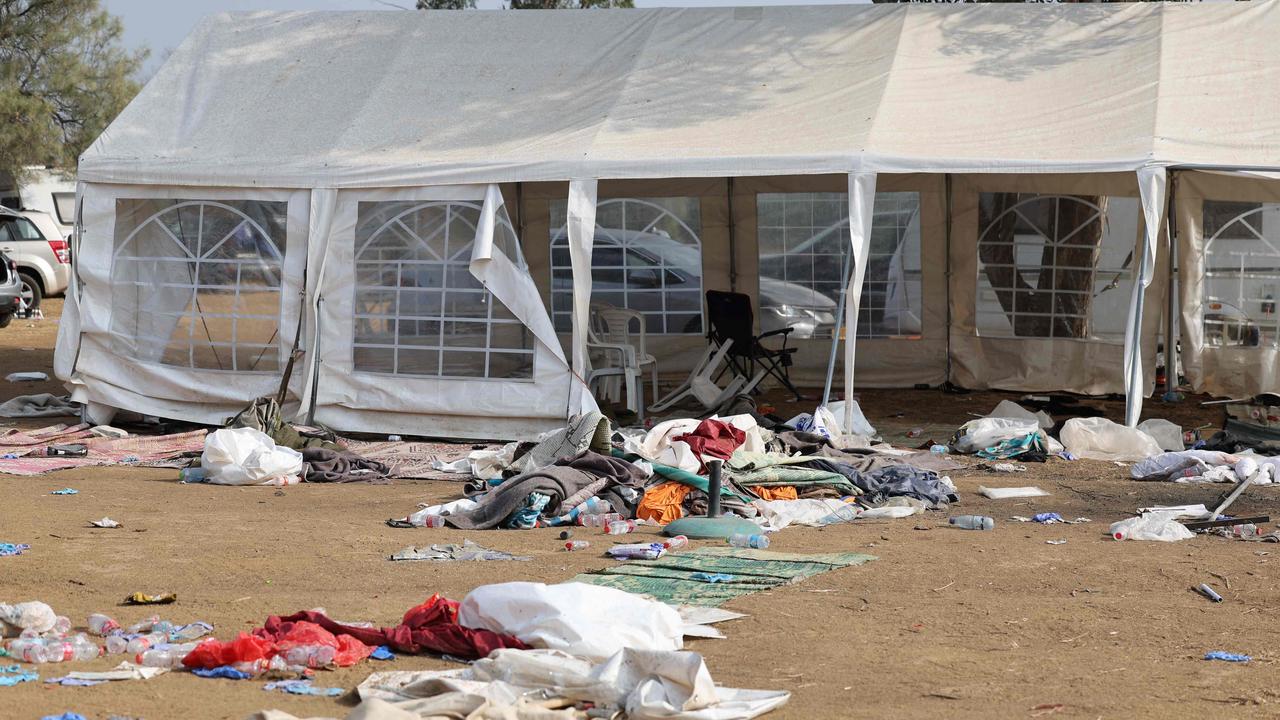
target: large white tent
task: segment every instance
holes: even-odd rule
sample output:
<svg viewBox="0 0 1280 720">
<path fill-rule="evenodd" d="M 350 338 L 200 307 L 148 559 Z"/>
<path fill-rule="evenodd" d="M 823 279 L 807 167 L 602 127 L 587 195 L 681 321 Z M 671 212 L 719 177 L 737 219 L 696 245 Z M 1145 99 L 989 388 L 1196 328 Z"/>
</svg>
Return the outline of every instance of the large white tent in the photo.
<svg viewBox="0 0 1280 720">
<path fill-rule="evenodd" d="M 842 198 L 852 265 L 845 327 L 855 327 L 884 193 L 915 193 L 919 321 L 910 341 L 887 337 L 844 343 L 845 392 L 853 391 L 854 369 L 877 385 L 951 381 L 974 387 L 1127 392 L 1132 423 L 1154 376 L 1154 353 L 1167 287 L 1169 175 L 1253 172 L 1257 184 L 1280 160 L 1280 4 L 1258 3 L 1057 5 L 896 5 L 610 11 L 222 14 L 204 20 L 82 159 L 77 275 L 59 342 L 56 370 L 96 412 L 116 408 L 211 422 L 275 387 L 297 336 L 304 358 L 290 388 L 300 412 L 342 428 L 475 437 L 508 436 L 555 425 L 594 402 L 581 381 L 588 369 L 584 335 L 592 289 L 592 257 L 607 199 L 691 197 L 701 217 L 699 287 L 765 293 L 764 267 L 792 251 L 765 256 L 766 205 L 791 192 Z M 1107 299 L 1125 293 L 1116 337 L 985 331 L 982 303 L 1032 298 L 1036 293 L 994 281 L 995 254 L 980 254 L 996 193 L 1012 194 L 1007 216 L 1049 199 L 1060 224 L 1062 202 L 1081 204 L 1119 245 L 1113 281 L 1075 293 Z M 1184 342 L 1201 342 L 1188 327 L 1201 322 L 1196 283 L 1182 283 Z M 1071 241 L 1023 212 L 1008 233 L 1038 232 L 1049 246 Z M 571 280 L 563 325 L 552 321 L 555 269 Z M 658 341 L 672 359 L 699 342 L 688 333 Z M 1135 214 L 1128 238 L 1104 214 L 1126 206 Z M 1089 278 L 1101 273 L 1107 248 L 1094 246 Z M 1182 267 L 1200 252 L 1189 229 Z M 1007 241 L 1014 266 L 1024 263 L 1017 239 Z M 1217 389 L 1210 372 L 1192 376 L 1204 388 Z"/>
</svg>

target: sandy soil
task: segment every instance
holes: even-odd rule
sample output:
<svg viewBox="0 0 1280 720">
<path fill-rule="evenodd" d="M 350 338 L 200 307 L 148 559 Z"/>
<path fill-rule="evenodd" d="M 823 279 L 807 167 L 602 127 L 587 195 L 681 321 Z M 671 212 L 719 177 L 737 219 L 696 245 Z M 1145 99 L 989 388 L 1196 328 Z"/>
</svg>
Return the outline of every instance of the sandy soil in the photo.
<svg viewBox="0 0 1280 720">
<path fill-rule="evenodd" d="M 1211 501 L 1222 488 L 1132 483 L 1114 463 L 1054 460 L 1016 476 L 955 472 L 963 501 L 953 511 L 987 513 L 998 519 L 993 532 L 969 532 L 945 528 L 945 514 L 819 529 L 789 529 L 775 536 L 775 547 L 789 552 L 855 550 L 879 556 L 875 562 L 822 575 L 799 585 L 737 599 L 726 606 L 751 616 L 722 625 L 729 639 L 692 641 L 720 682 L 733 686 L 790 689 L 793 701 L 772 718 L 1069 717 L 1273 716 L 1280 705 L 1272 647 L 1280 638 L 1272 613 L 1279 604 L 1280 547 L 1204 536 L 1177 544 L 1117 543 L 1105 537 L 1106 525 L 1143 504 Z M 42 599 L 80 623 L 92 611 L 108 611 L 127 624 L 150 612 L 116 605 L 132 591 L 177 591 L 179 603 L 159 609 L 174 621 L 208 620 L 223 638 L 258 625 L 267 615 L 321 606 L 337 617 L 392 623 L 408 608 L 436 591 L 458 599 L 477 584 L 516 579 L 556 582 L 610 562 L 592 553 L 558 553 L 555 530 L 472 532 L 390 529 L 381 521 L 410 512 L 418 502 L 456 497 L 456 483 L 432 481 L 369 485 L 230 488 L 179 485 L 170 471 L 113 468 L 66 471 L 39 478 L 0 477 L 0 540 L 33 545 L 23 557 L 0 558 L 0 600 Z M 0 717 L 25 719 L 72 709 L 96 720 L 115 714 L 151 718 L 237 718 L 273 706 L 301 715 L 344 716 L 352 702 L 265 694 L 261 682 L 212 680 L 172 673 L 153 680 L 77 688 L 32 683 L 0 690 Z M 969 413 L 988 411 L 997 395 L 877 391 L 862 397 L 869 417 L 886 428 L 953 427 Z M 460 564 L 390 563 L 385 556 L 405 545 L 467 538 L 534 557 L 533 562 Z M 0 375 L 16 370 L 50 369 L 57 323 L 48 320 L 0 330 Z M 320 684 L 351 688 L 373 670 L 449 667 L 437 658 L 406 658 L 321 674 Z M 994 502 L 976 496 L 977 485 L 1038 484 L 1053 493 L 1047 498 Z M 1044 526 L 1007 521 L 1042 510 L 1093 518 L 1091 524 Z M 1274 512 L 1276 490 L 1258 489 L 1240 500 L 1240 513 Z M 1252 654 L 1248 666 L 1203 661 L 1204 652 L 1218 649 Z M 1207 581 L 1227 598 L 1216 606 L 1189 590 Z M 120 530 L 90 529 L 86 522 L 107 514 L 125 524 Z M 1218 419 L 1189 403 L 1176 407 L 1187 421 Z M 0 398 L 57 387 L 0 385 Z M 42 666 L 42 677 L 61 676 L 70 666 Z M 77 496 L 48 495 L 64 485 L 79 489 Z M 81 667 L 106 668 L 117 660 L 104 659 Z M 1102 403 L 1114 417 L 1119 404 Z"/>
</svg>

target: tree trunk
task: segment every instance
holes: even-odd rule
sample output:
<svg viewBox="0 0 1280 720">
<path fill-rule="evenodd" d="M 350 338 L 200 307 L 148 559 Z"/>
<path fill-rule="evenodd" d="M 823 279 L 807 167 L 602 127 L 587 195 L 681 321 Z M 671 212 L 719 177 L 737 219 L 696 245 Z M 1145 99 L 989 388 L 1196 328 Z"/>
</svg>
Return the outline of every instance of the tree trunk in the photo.
<svg viewBox="0 0 1280 720">
<path fill-rule="evenodd" d="M 1048 225 L 1037 229 L 1046 236 L 1033 286 L 1022 273 L 1036 268 L 1017 266 L 1017 249 L 1014 243 L 1019 216 L 1009 210 L 1030 196 L 1013 193 L 988 193 L 981 196 L 979 214 L 979 254 L 985 274 L 1002 308 L 1009 317 L 1016 337 L 1089 337 L 1089 319 L 1094 293 L 1094 280 L 1105 224 L 1106 198 L 1097 196 L 1066 196 L 1040 201 L 1054 204 L 1049 212 L 1029 213 Z"/>
</svg>

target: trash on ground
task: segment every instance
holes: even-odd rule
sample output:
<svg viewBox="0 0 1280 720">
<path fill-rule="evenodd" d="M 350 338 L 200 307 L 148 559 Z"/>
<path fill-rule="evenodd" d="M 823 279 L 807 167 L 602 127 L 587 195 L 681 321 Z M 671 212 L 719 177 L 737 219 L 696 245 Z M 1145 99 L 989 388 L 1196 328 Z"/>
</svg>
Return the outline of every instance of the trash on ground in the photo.
<svg viewBox="0 0 1280 720">
<path fill-rule="evenodd" d="M 1008 499 L 1047 496 L 1049 497 L 1050 493 L 1038 487 L 1032 486 L 991 488 L 983 486 L 979 486 L 978 493 L 983 496 L 992 499 Z"/>
<path fill-rule="evenodd" d="M 1102 417 L 1076 418 L 1068 419 L 1059 434 L 1063 446 L 1077 457 L 1098 460 L 1137 462 L 1158 454 L 1164 451 L 1153 437 L 1140 430 L 1121 425 Z"/>
<path fill-rule="evenodd" d="M 731 574 L 721 573 L 715 573 L 697 572 L 690 575 L 691 579 L 703 582 L 714 583 L 731 582 L 735 580 L 736 576 Z"/>
<path fill-rule="evenodd" d="M 126 597 L 123 601 L 123 605 L 139 605 L 170 604 L 177 601 L 177 597 L 176 593 L 167 593 L 151 595 L 140 592 L 136 592 Z"/>
<path fill-rule="evenodd" d="M 1189 505 L 1167 506 L 1157 506 L 1138 508 L 1137 513 L 1142 514 L 1157 512 L 1162 513 L 1173 513 L 1176 518 L 1202 519 L 1208 518 L 1213 514 L 1202 504 L 1187 504 Z"/>
<path fill-rule="evenodd" d="M 269 435 L 250 427 L 241 427 L 233 429 L 225 428 L 214 431 L 206 439 L 200 465 L 207 471 L 207 483 L 225 485 L 288 485 L 300 482 L 303 469 L 303 457 L 300 452 L 291 448 L 277 445 Z"/>
<path fill-rule="evenodd" d="M 427 547 L 408 546 L 391 555 L 389 559 L 395 561 L 499 561 L 505 560 L 526 561 L 532 559 L 527 556 L 518 556 L 502 551 L 493 550 L 480 545 L 468 539 L 464 539 L 463 544 L 438 544 Z"/>
<path fill-rule="evenodd" d="M 1026 472 L 1026 466 L 1007 462 L 1002 462 L 998 463 L 983 463 L 978 465 L 975 469 L 984 470 L 997 473 L 1009 473 Z"/>
<path fill-rule="evenodd" d="M 7 687 L 14 686 L 21 683 L 35 681 L 39 679 L 38 674 L 25 670 L 20 665 L 14 664 L 12 665 L 0 665 L 0 687 Z"/>
<path fill-rule="evenodd" d="M 58 616 L 48 604 L 38 601 L 29 601 L 13 604 L 0 604 L 0 629 L 4 629 L 3 636 L 17 636 L 23 631 L 30 631 L 41 634 L 52 630 L 57 622 Z"/>
<path fill-rule="evenodd" d="M 31 548 L 30 544 L 19 544 L 4 542 L 0 542 L 0 557 L 13 556 L 20 555 Z"/>
<path fill-rule="evenodd" d="M 57 396 L 47 393 L 14 397 L 0 404 L 0 417 L 15 418 L 70 416 L 77 416 L 80 412 L 80 405 L 69 401 L 67 396 Z"/>
<path fill-rule="evenodd" d="M 49 379 L 47 373 L 37 371 L 13 372 L 6 376 L 6 380 L 11 383 L 47 381 Z"/>
<path fill-rule="evenodd" d="M 1046 544 L 1055 545 L 1062 545 L 1067 544 L 1067 539 L 1057 539 L 1055 540 L 1045 540 Z"/>
<path fill-rule="evenodd" d="M 1044 524 L 1052 524 L 1065 522 L 1061 515 L 1055 512 L 1050 512 L 1046 513 L 1040 513 L 1035 515 L 1031 518 L 1032 522 Z"/>
<path fill-rule="evenodd" d="M 53 491 L 49 494 L 54 495 L 75 495 L 79 493 L 79 491 L 69 487 L 67 487 L 62 489 Z"/>
<path fill-rule="evenodd" d="M 332 687 L 318 687 L 313 685 L 310 679 L 292 679 L 270 682 L 265 684 L 263 689 L 267 691 L 281 691 L 289 694 L 328 697 L 336 697 L 341 695 L 345 692 L 342 688 Z"/>
<path fill-rule="evenodd" d="M 394 660 L 396 656 L 390 649 L 388 646 L 383 645 L 375 648 L 373 652 L 369 655 L 371 659 L 386 661 Z"/>
<path fill-rule="evenodd" d="M 989 530 L 993 529 L 995 524 L 993 519 L 987 516 L 971 515 L 952 516 L 948 520 L 950 525 L 958 528 L 972 530 Z"/>
<path fill-rule="evenodd" d="M 1209 586 L 1202 583 L 1195 588 L 1198 592 L 1206 597 L 1210 600 L 1216 603 L 1224 602 L 1222 596 L 1220 595 Z"/>
<path fill-rule="evenodd" d="M 85 671 L 71 671 L 63 678 L 48 679 L 46 682 L 58 682 L 62 684 L 69 684 L 61 681 L 68 679 L 75 681 L 99 683 L 103 682 L 137 680 L 146 680 L 168 672 L 171 668 L 145 666 L 132 663 L 126 661 L 121 663 L 112 670 L 95 672 Z"/>
<path fill-rule="evenodd" d="M 1227 662 L 1244 663 L 1250 662 L 1253 659 L 1248 655 L 1231 653 L 1223 651 L 1212 651 L 1205 654 L 1204 660 L 1210 661 L 1214 660 Z"/>
<path fill-rule="evenodd" d="M 632 543 L 615 545 L 606 549 L 606 554 L 614 559 L 631 560 L 655 560 L 666 554 L 666 549 L 661 542 L 652 543 Z"/>
<path fill-rule="evenodd" d="M 1150 512 L 1139 516 L 1125 519 L 1112 524 L 1109 531 L 1116 540 L 1145 540 L 1171 542 L 1194 538 L 1195 534 L 1176 520 L 1178 514 L 1167 512 Z"/>
<path fill-rule="evenodd" d="M 99 528 L 120 528 L 124 526 L 120 523 L 105 516 L 99 520 L 89 521 L 91 526 Z"/>
</svg>

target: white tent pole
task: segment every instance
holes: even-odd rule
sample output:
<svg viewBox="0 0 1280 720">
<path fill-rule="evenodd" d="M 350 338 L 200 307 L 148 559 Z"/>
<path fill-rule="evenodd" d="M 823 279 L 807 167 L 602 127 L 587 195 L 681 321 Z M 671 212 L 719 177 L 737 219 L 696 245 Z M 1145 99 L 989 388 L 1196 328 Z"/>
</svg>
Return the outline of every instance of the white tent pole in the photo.
<svg viewBox="0 0 1280 720">
<path fill-rule="evenodd" d="M 338 190 L 329 188 L 312 189 L 310 196 L 307 247 L 307 263 L 305 287 L 305 295 L 299 305 L 299 322 L 304 322 L 309 306 L 311 322 L 306 325 L 310 330 L 311 340 L 305 355 L 306 365 L 299 415 L 305 412 L 305 423 L 310 424 L 314 423 L 321 337 L 320 322 L 323 283 L 328 255 L 329 236 L 336 209 Z"/>
<path fill-rule="evenodd" d="M 856 334 L 861 295 L 869 252 L 876 182 L 876 173 L 857 172 L 848 174 L 849 223 L 853 267 L 846 293 L 844 329 L 845 341 L 844 366 L 844 411 L 843 426 L 848 429 L 854 426 L 854 404 L 853 400 Z"/>
<path fill-rule="evenodd" d="M 569 398 L 569 416 L 597 408 L 587 384 L 587 378 L 590 371 L 587 344 L 590 300 L 592 291 L 591 260 L 594 237 L 597 197 L 597 181 L 592 179 L 570 181 L 567 205 L 567 231 L 573 280 L 572 341 L 571 363 L 573 374 Z"/>
<path fill-rule="evenodd" d="M 1145 291 L 1152 281 L 1160 232 L 1165 211 L 1166 169 L 1162 166 L 1140 168 L 1137 173 L 1145 226 L 1137 246 L 1137 274 L 1133 287 L 1125 336 L 1123 365 L 1126 400 L 1125 424 L 1130 427 L 1135 427 L 1140 417 L 1145 386 L 1141 349 L 1142 337 L 1142 325 Z"/>
</svg>

